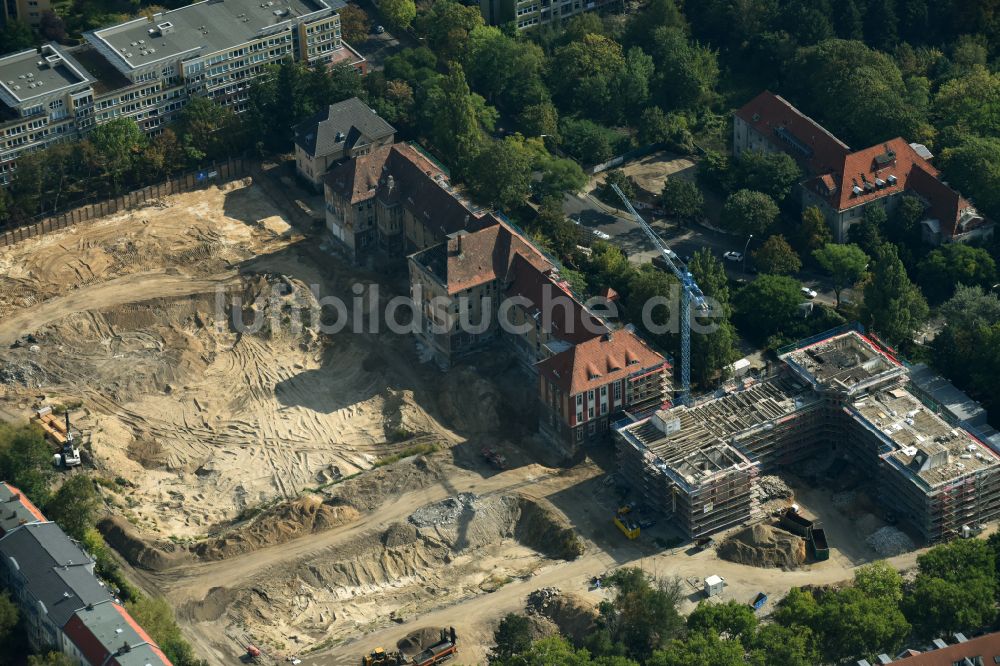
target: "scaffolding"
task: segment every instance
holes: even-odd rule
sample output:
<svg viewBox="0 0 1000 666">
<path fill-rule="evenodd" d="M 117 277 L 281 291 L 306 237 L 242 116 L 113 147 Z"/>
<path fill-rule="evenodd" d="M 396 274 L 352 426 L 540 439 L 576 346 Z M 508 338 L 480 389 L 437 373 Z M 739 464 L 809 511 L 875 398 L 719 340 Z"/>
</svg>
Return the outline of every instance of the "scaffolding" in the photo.
<svg viewBox="0 0 1000 666">
<path fill-rule="evenodd" d="M 645 503 L 671 516 L 690 538 L 698 538 L 759 517 L 758 473 L 796 464 L 821 452 L 837 452 L 861 468 L 874 482 L 880 502 L 891 512 L 912 524 L 929 543 L 960 534 L 964 526 L 973 526 L 1000 517 L 1000 456 L 964 429 L 943 419 L 905 389 L 907 371 L 883 345 L 850 328 L 782 350 L 783 369 L 767 379 L 729 393 L 706 396 L 691 403 L 616 424 L 616 451 L 622 476 L 644 499 Z"/>
</svg>

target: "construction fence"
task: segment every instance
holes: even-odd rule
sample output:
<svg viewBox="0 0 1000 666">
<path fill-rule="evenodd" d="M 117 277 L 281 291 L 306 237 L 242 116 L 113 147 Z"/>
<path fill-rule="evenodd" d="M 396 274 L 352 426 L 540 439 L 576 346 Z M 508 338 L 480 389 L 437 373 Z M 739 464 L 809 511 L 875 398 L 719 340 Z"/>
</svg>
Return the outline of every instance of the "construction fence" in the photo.
<svg viewBox="0 0 1000 666">
<path fill-rule="evenodd" d="M 38 221 L 0 233 L 0 247 L 12 245 L 21 241 L 62 229 L 80 223 L 140 207 L 147 203 L 170 195 L 193 191 L 228 182 L 249 175 L 253 162 L 243 158 L 235 158 L 217 164 L 113 198 L 78 207 L 62 213 L 46 217 Z"/>
</svg>

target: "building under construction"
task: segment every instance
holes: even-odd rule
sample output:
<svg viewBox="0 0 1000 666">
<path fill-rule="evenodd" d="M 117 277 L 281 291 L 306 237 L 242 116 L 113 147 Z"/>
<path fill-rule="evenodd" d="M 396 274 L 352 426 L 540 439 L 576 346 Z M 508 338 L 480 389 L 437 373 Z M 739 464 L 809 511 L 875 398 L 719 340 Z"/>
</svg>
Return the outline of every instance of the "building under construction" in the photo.
<svg viewBox="0 0 1000 666">
<path fill-rule="evenodd" d="M 621 473 L 647 503 L 670 514 L 691 539 L 700 537 L 758 518 L 758 474 L 793 465 L 813 455 L 828 453 L 843 457 L 864 470 L 874 482 L 878 499 L 888 511 L 912 525 L 928 542 L 941 540 L 996 517 L 1000 510 L 1000 456 L 965 429 L 944 419 L 908 391 L 908 371 L 886 346 L 854 329 L 840 329 L 786 348 L 780 351 L 781 366 L 767 378 L 721 395 L 716 394 L 616 427 L 616 445 Z"/>
</svg>

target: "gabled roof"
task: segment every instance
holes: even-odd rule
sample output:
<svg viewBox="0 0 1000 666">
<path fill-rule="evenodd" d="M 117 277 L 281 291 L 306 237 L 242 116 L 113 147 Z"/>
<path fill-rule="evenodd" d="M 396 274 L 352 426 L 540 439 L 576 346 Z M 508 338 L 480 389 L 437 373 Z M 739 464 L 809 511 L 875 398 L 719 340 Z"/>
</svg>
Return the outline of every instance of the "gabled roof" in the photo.
<svg viewBox="0 0 1000 666">
<path fill-rule="evenodd" d="M 36 506 L 17 488 L 9 484 L 0 482 L 0 537 L 23 524 L 42 522 L 46 522 L 46 518 Z"/>
<path fill-rule="evenodd" d="M 813 175 L 835 170 L 850 151 L 849 147 L 814 120 L 802 113 L 784 98 L 769 91 L 764 91 L 737 111 L 736 115 L 774 144 L 797 159 Z"/>
<path fill-rule="evenodd" d="M 572 396 L 629 376 L 639 371 L 650 371 L 666 364 L 666 359 L 647 345 L 642 339 L 627 329 L 622 329 L 580 343 L 537 364 L 538 372 L 565 393 Z"/>
<path fill-rule="evenodd" d="M 63 627 L 76 611 L 89 605 L 95 605 L 111 599 L 110 592 L 92 575 L 93 562 L 79 546 L 65 535 L 58 525 L 49 522 L 25 525 L 0 538 L 0 553 L 24 580 L 25 588 L 33 599 L 43 607 L 43 611 L 56 626 Z"/>
<path fill-rule="evenodd" d="M 353 205 L 370 199 L 374 196 L 392 147 L 386 146 L 377 149 L 368 154 L 359 156 L 335 166 L 325 175 L 324 182 L 332 191 L 347 199 Z"/>
<path fill-rule="evenodd" d="M 91 664 L 125 666 L 170 666 L 170 662 L 163 652 L 122 606 L 112 600 L 79 610 L 68 622 L 63 631 Z"/>
<path fill-rule="evenodd" d="M 553 264 L 532 245 L 502 221 L 493 216 L 487 216 L 481 223 L 490 225 L 473 232 L 458 231 L 441 244 L 414 255 L 415 261 L 429 270 L 446 288 L 450 295 L 496 280 L 506 283 L 514 279 L 513 264 L 518 259 L 543 271 L 553 270 Z"/>
<path fill-rule="evenodd" d="M 333 104 L 297 125 L 295 129 L 295 142 L 310 156 L 325 155 L 378 141 L 393 135 L 396 130 L 373 110 L 356 97 Z"/>
<path fill-rule="evenodd" d="M 605 322 L 598 318 L 576 299 L 567 285 L 552 268 L 542 268 L 529 262 L 523 255 L 517 255 L 511 269 L 513 280 L 506 291 L 508 297 L 519 296 L 532 303 L 525 308 L 530 316 L 534 317 L 542 329 L 555 338 L 571 344 L 577 344 L 611 332 Z"/>
</svg>

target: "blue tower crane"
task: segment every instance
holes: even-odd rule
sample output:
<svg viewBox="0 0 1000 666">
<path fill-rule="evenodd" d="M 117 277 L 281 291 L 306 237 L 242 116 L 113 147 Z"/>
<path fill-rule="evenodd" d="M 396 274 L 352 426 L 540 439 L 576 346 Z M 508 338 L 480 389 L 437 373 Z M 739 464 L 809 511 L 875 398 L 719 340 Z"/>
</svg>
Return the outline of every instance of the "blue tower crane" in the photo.
<svg viewBox="0 0 1000 666">
<path fill-rule="evenodd" d="M 692 306 L 700 310 L 708 310 L 707 300 L 687 267 L 673 251 L 668 248 L 662 240 L 636 210 L 628 199 L 617 185 L 612 184 L 612 189 L 621 199 L 632 216 L 660 252 L 664 261 L 681 284 L 680 325 L 680 335 L 681 339 L 680 352 L 681 357 L 679 402 L 686 405 L 690 398 L 691 338 L 691 330 L 690 321 Z"/>
</svg>

